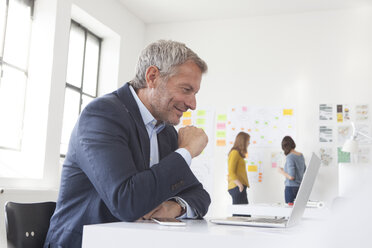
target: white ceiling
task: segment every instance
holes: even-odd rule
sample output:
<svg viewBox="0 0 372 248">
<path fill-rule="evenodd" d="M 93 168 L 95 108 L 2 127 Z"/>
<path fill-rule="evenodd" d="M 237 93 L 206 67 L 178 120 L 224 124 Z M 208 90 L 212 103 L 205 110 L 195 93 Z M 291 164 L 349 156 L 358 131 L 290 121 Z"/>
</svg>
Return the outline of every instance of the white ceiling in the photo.
<svg viewBox="0 0 372 248">
<path fill-rule="evenodd" d="M 220 19 L 240 18 L 249 16 L 266 15 L 295 13 L 313 11 L 347 8 L 371 5 L 372 0 L 119 0 L 127 9 L 146 23 L 154 23 L 175 22 Z"/>
</svg>

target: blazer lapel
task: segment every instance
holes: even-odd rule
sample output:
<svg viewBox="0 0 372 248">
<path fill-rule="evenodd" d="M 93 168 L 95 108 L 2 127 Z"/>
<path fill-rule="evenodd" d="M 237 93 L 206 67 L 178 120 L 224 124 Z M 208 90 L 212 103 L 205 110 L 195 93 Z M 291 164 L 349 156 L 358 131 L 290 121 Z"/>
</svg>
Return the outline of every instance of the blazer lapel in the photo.
<svg viewBox="0 0 372 248">
<path fill-rule="evenodd" d="M 137 104 L 130 90 L 129 85 L 127 82 L 125 85 L 120 88 L 116 91 L 119 98 L 122 103 L 132 117 L 136 126 L 137 133 L 141 147 L 142 154 L 146 163 L 144 168 L 149 168 L 150 150 L 150 142 L 147 131 L 145 126 Z"/>
</svg>

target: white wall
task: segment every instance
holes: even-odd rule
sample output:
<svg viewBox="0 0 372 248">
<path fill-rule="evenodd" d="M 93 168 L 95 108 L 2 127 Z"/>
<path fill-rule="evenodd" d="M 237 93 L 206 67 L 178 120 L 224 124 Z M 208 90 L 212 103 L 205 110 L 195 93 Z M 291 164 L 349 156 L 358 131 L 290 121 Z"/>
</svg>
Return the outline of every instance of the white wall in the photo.
<svg viewBox="0 0 372 248">
<path fill-rule="evenodd" d="M 21 178 L 0 178 L 0 187 L 4 188 L 6 193 L 1 195 L 0 204 L 9 201 L 33 201 L 56 200 L 56 190 L 58 190 L 60 177 L 59 150 L 61 135 L 67 62 L 70 23 L 71 17 L 95 33 L 103 38 L 101 59 L 99 95 L 112 91 L 133 77 L 138 55 L 143 48 L 145 26 L 141 20 L 134 16 L 115 0 L 37 0 L 35 4 L 35 8 L 30 49 L 29 76 L 24 128 L 24 144 L 22 152 L 8 152 L 6 155 L 9 160 L 24 167 L 24 176 L 28 176 L 31 172 L 36 175 L 29 179 Z M 5 225 L 0 228 L 0 247 L 6 247 Z M 4 223 L 3 211 L 0 216 L 0 223 Z M 4 159 L 2 150 L 0 156 Z"/>
<path fill-rule="evenodd" d="M 147 25 L 146 33 L 146 43 L 159 39 L 171 39 L 184 42 L 201 56 L 209 64 L 209 71 L 203 80 L 198 99 L 198 106 L 215 106 L 217 111 L 225 111 L 229 105 L 279 106 L 284 105 L 293 105 L 297 111 L 297 149 L 304 153 L 307 161 L 312 151 L 317 152 L 319 148 L 319 103 L 339 103 L 367 103 L 372 107 L 372 45 L 372 8 L 351 9 L 255 17 L 240 19 Z M 225 215 L 226 207 L 231 201 L 226 188 L 226 162 L 225 149 L 216 147 L 214 188 L 210 215 Z M 283 178 L 266 164 L 263 184 L 248 192 L 250 202 L 283 202 Z M 330 202 L 338 193 L 338 168 L 335 162 L 332 167 L 322 167 L 311 198 Z"/>
</svg>

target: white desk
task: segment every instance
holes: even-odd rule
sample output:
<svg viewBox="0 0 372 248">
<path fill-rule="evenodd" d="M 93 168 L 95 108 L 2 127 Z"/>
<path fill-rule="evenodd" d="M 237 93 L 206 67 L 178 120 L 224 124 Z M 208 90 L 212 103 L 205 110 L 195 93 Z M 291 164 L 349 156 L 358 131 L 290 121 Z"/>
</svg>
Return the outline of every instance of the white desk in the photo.
<svg viewBox="0 0 372 248">
<path fill-rule="evenodd" d="M 203 247 L 207 248 L 232 247 L 240 247 L 244 246 L 255 247 L 284 247 L 288 248 L 293 244 L 299 245 L 292 242 L 304 233 L 304 222 L 292 228 L 263 228 L 236 226 L 217 225 L 205 220 L 186 220 L 187 226 L 180 227 L 164 226 L 148 221 L 141 223 L 120 222 L 114 223 L 91 225 L 84 226 L 82 248 L 102 248 L 125 247 L 144 247 L 148 248 L 159 247 L 163 248 L 172 247 L 181 248 L 185 247 L 190 248 Z"/>
<path fill-rule="evenodd" d="M 256 215 L 285 217 L 289 217 L 292 211 L 293 207 L 291 206 L 276 204 L 246 204 L 248 205 L 242 204 L 244 205 L 229 205 L 228 209 L 230 214 L 239 214 Z M 306 208 L 304 212 L 303 218 L 320 219 L 325 219 L 330 216 L 330 212 L 328 208 L 324 207 L 325 208 Z"/>
</svg>

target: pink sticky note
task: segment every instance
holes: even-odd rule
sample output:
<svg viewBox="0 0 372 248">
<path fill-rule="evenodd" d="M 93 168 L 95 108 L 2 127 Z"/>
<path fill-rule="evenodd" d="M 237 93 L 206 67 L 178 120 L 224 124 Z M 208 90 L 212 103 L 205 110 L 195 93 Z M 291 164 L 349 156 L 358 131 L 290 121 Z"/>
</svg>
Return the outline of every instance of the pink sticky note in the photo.
<svg viewBox="0 0 372 248">
<path fill-rule="evenodd" d="M 226 129 L 226 124 L 224 123 L 217 123 L 217 129 Z"/>
<path fill-rule="evenodd" d="M 277 167 L 277 163 L 275 162 L 272 163 L 272 168 L 276 168 Z"/>
<path fill-rule="evenodd" d="M 245 106 L 243 106 L 242 109 L 243 112 L 247 112 L 247 107 Z"/>
</svg>

